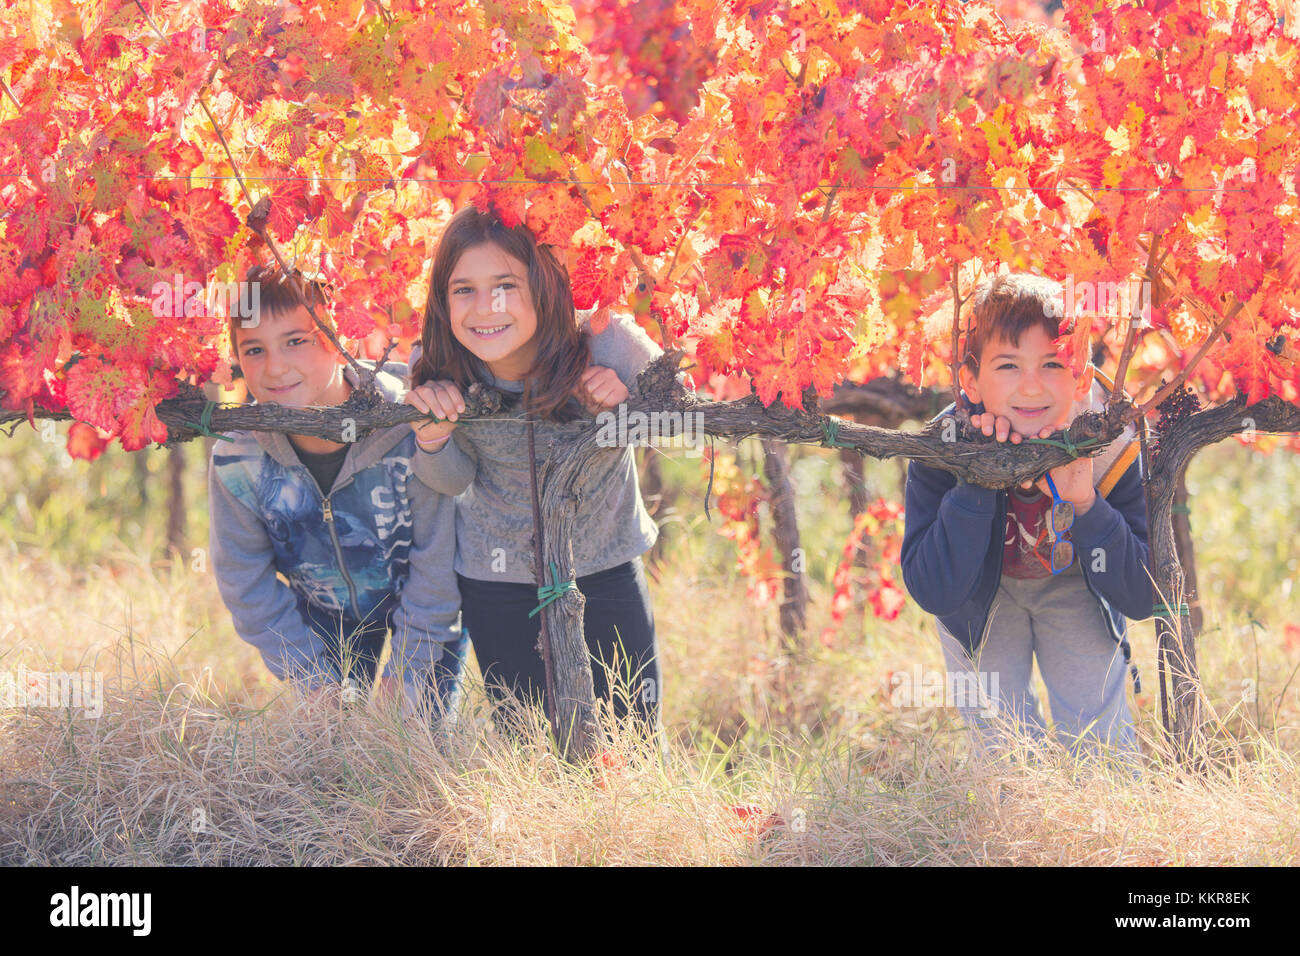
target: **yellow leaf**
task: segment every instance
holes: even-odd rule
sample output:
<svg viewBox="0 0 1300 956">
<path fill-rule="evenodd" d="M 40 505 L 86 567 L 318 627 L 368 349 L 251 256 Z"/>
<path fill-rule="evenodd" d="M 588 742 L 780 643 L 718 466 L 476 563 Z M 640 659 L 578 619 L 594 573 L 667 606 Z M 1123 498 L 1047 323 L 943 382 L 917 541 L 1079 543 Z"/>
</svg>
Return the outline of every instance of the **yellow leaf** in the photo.
<svg viewBox="0 0 1300 956">
<path fill-rule="evenodd" d="M 1140 133 L 1141 126 L 1146 114 L 1142 107 L 1135 103 L 1129 103 L 1126 114 L 1123 120 L 1123 125 L 1127 131 L 1131 139 L 1136 137 Z"/>
<path fill-rule="evenodd" d="M 1272 59 L 1265 59 L 1257 61 L 1245 84 L 1253 106 L 1259 109 L 1266 109 L 1273 113 L 1285 113 L 1295 102 L 1294 84 Z"/>
<path fill-rule="evenodd" d="M 1222 231 L 1224 224 L 1211 203 L 1206 203 L 1193 212 L 1186 220 L 1189 233 L 1199 238 L 1207 238 Z"/>
<path fill-rule="evenodd" d="M 1229 55 L 1225 50 L 1215 55 L 1214 65 L 1211 70 L 1209 78 L 1208 85 L 1212 87 L 1224 87 L 1226 80 L 1226 76 L 1229 60 Z"/>
<path fill-rule="evenodd" d="M 1124 157 L 1112 155 L 1106 158 L 1103 163 L 1102 184 L 1107 187 L 1116 187 L 1121 185 L 1123 169 L 1125 162 Z"/>
<path fill-rule="evenodd" d="M 787 98 L 779 93 L 773 92 L 769 92 L 764 96 L 763 103 L 763 117 L 766 119 L 773 119 L 784 113 L 787 107 Z"/>
</svg>

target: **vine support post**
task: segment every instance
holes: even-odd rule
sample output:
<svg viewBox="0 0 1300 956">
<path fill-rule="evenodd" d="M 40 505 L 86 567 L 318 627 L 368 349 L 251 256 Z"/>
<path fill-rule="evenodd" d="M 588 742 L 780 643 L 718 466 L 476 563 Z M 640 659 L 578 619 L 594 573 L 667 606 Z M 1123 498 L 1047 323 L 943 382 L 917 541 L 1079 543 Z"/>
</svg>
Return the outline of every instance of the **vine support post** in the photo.
<svg viewBox="0 0 1300 956">
<path fill-rule="evenodd" d="M 846 487 L 849 505 L 850 527 L 855 527 L 859 516 L 868 510 L 870 495 L 866 481 L 863 455 L 853 448 L 840 448 L 839 453 L 844 483 Z M 860 423 L 880 428 L 898 428 L 905 417 L 900 414 L 890 415 L 860 414 L 855 417 Z M 864 540 L 856 546 L 852 565 L 865 574 L 871 565 L 871 553 Z M 865 604 L 866 595 L 862 586 L 852 587 L 853 606 L 860 608 Z M 903 471 L 902 486 L 906 481 L 906 459 L 898 459 Z"/>
<path fill-rule="evenodd" d="M 789 452 L 786 443 L 778 439 L 764 438 L 762 442 L 764 457 L 764 476 L 771 494 L 771 506 L 773 522 L 773 537 L 781 556 L 783 573 L 783 596 L 779 611 L 780 626 L 787 645 L 792 649 L 798 646 L 806 626 L 808 595 L 805 576 L 806 558 L 800 545 L 795 490 L 790 474 Z"/>
<path fill-rule="evenodd" d="M 1203 739 L 1201 709 L 1201 687 L 1195 646 L 1197 633 L 1186 604 L 1186 579 L 1179 560 L 1172 519 L 1174 491 L 1186 465 L 1152 485 L 1151 492 L 1150 562 L 1156 591 L 1157 604 L 1155 620 L 1158 649 L 1165 672 L 1162 676 L 1162 699 L 1167 701 L 1161 720 L 1181 762 L 1193 768 L 1197 766 L 1203 752 Z"/>
<path fill-rule="evenodd" d="M 1189 494 L 1186 484 L 1186 470 L 1178 476 L 1174 492 L 1172 508 L 1172 526 L 1180 566 L 1184 574 L 1186 597 L 1193 629 L 1199 634 L 1203 625 L 1203 613 L 1200 605 L 1194 545 L 1190 524 Z"/>
<path fill-rule="evenodd" d="M 1150 514 L 1150 565 L 1156 589 L 1156 599 L 1167 607 L 1157 607 L 1156 626 L 1162 663 L 1169 672 L 1168 703 L 1162 708 L 1164 725 L 1182 763 L 1195 771 L 1203 766 L 1205 741 L 1195 644 L 1198 628 L 1190 607 L 1188 582 L 1180 562 L 1175 533 L 1173 506 L 1188 465 L 1199 450 L 1251 427 L 1268 433 L 1300 431 L 1300 408 L 1274 396 L 1249 405 L 1240 399 L 1196 413 L 1177 423 L 1160 436 L 1160 450 L 1150 468 L 1147 485 Z M 1167 690 L 1162 680 L 1162 699 Z"/>
<path fill-rule="evenodd" d="M 551 677 L 548 714 L 562 757 L 574 763 L 595 755 L 602 740 L 597 714 L 591 661 L 584 630 L 585 597 L 577 587 L 572 542 L 578 530 L 578 507 L 585 494 L 582 478 L 590 459 L 602 451 L 596 444 L 595 433 L 574 430 L 571 441 L 556 441 L 538 477 L 541 485 L 540 515 L 535 514 L 542 553 L 535 561 L 540 586 L 544 569 L 554 567 L 560 581 L 575 580 L 573 588 L 564 590 L 541 611 Z M 545 535 L 541 534 L 541 521 L 546 521 Z"/>
<path fill-rule="evenodd" d="M 202 387 L 203 394 L 208 401 L 218 402 L 220 398 L 220 388 L 215 382 L 207 382 Z M 216 439 L 212 437 L 204 437 L 203 441 L 205 470 L 211 460 L 213 449 L 216 443 Z"/>
<path fill-rule="evenodd" d="M 869 502 L 868 490 L 866 486 L 863 457 L 856 450 L 844 448 L 839 450 L 843 479 L 848 495 L 851 527 L 855 525 L 859 515 L 866 512 Z M 861 544 L 856 547 L 852 565 L 864 573 L 869 566 L 868 550 Z M 862 587 L 854 587 L 852 591 L 855 607 L 863 604 L 864 596 Z"/>
<path fill-rule="evenodd" d="M 544 525 L 541 516 L 539 497 L 534 423 L 530 416 L 526 428 L 530 475 L 530 501 L 533 524 L 534 577 L 539 591 L 545 582 Z M 555 714 L 555 692 L 552 657 L 547 617 L 544 613 L 539 622 L 538 650 L 543 662 L 546 699 L 546 714 L 554 730 L 558 730 Z M 559 583 L 552 580 L 552 585 Z"/>
<path fill-rule="evenodd" d="M 146 509 L 150 506 L 149 456 L 145 454 L 136 454 L 131 457 L 132 462 L 133 480 L 138 496 L 139 505 Z"/>
<path fill-rule="evenodd" d="M 1144 321 L 1141 310 L 1147 303 L 1146 294 L 1139 294 L 1138 305 L 1131 311 L 1125 332 L 1112 389 L 1108 401 L 1109 405 L 1121 405 L 1127 402 L 1125 384 L 1130 363 L 1136 347 L 1138 330 L 1143 327 Z M 1158 232 L 1152 236 L 1148 251 L 1148 257 L 1143 279 L 1144 287 L 1154 287 L 1157 281 L 1156 268 L 1156 257 L 1160 236 Z"/>
</svg>

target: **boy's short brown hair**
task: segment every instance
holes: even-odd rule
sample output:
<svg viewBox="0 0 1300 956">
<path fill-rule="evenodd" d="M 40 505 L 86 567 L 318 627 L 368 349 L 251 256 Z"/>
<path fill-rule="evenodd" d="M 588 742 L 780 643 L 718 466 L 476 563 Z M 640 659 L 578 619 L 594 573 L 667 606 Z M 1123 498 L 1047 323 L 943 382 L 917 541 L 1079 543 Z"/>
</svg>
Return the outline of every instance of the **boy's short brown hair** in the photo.
<svg viewBox="0 0 1300 956">
<path fill-rule="evenodd" d="M 1051 341 L 1059 338 L 1063 296 L 1063 289 L 1060 283 L 1039 275 L 1027 273 L 1009 273 L 981 283 L 976 289 L 972 299 L 971 327 L 966 337 L 963 361 L 973 374 L 978 374 L 980 358 L 986 345 L 993 341 L 1004 340 L 1016 347 L 1024 332 L 1036 325 L 1040 326 Z"/>
<path fill-rule="evenodd" d="M 297 278 L 303 289 L 303 295 L 299 295 L 293 285 L 278 266 L 255 265 L 248 270 L 244 282 L 250 284 L 257 283 L 256 314 L 250 317 L 238 314 L 240 309 L 232 309 L 228 321 L 228 331 L 231 351 L 237 356 L 238 352 L 236 330 L 240 328 L 255 328 L 263 316 L 276 316 L 290 311 L 309 300 L 322 322 L 333 330 L 332 318 L 327 310 L 330 287 L 319 280 L 309 280 L 296 268 L 292 270 L 292 275 Z"/>
</svg>

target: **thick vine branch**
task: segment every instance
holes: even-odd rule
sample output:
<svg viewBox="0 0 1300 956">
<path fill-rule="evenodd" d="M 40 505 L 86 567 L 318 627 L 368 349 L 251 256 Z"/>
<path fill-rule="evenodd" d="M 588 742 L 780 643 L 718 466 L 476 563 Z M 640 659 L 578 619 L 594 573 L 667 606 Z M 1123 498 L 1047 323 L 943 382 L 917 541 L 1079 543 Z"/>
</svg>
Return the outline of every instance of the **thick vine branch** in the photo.
<svg viewBox="0 0 1300 956">
<path fill-rule="evenodd" d="M 1187 581 L 1179 562 L 1172 519 L 1172 508 L 1177 489 L 1190 461 L 1199 450 L 1243 431 L 1276 432 L 1300 432 L 1300 407 L 1274 396 L 1248 406 L 1241 398 L 1200 412 L 1175 424 L 1160 437 L 1159 451 L 1150 465 L 1147 487 L 1150 517 L 1150 567 L 1159 600 L 1168 607 L 1155 617 L 1162 670 L 1168 673 L 1171 686 L 1167 696 L 1165 680 L 1161 681 L 1162 717 L 1180 755 L 1194 766 L 1200 766 L 1204 732 L 1192 610 L 1188 601 Z"/>
<path fill-rule="evenodd" d="M 272 404 L 216 404 L 210 416 L 210 431 L 219 434 L 237 431 L 275 431 L 321 438 L 337 442 L 356 440 L 374 431 L 426 418 L 413 406 L 388 402 L 377 394 L 354 389 L 347 401 L 337 406 L 294 408 Z M 197 389 L 186 385 L 187 395 L 159 402 L 154 413 L 168 428 L 170 445 L 204 436 L 191 425 L 199 421 L 209 400 Z M 467 411 L 461 420 L 497 414 L 502 408 L 501 393 L 473 386 L 467 398 Z M 0 428 L 9 427 L 11 436 L 14 428 L 28 417 L 25 411 L 2 410 L 0 414 Z M 35 419 L 73 421 L 75 417 L 65 411 L 52 411 L 36 408 L 31 415 Z"/>
<path fill-rule="evenodd" d="M 827 196 L 820 221 L 825 223 L 829 218 L 837 191 L 842 184 L 837 180 L 832 186 Z"/>
<path fill-rule="evenodd" d="M 1153 464 L 1150 479 L 1153 498 L 1167 496 L 1172 500 L 1177 476 L 1201 449 L 1243 432 L 1272 433 L 1300 432 L 1300 407 L 1276 396 L 1270 397 L 1249 405 L 1239 398 L 1196 413 L 1161 435 L 1158 454 Z"/>
<path fill-rule="evenodd" d="M 724 403 L 701 399 L 675 379 L 682 353 L 670 352 L 650 364 L 640 375 L 626 406 L 626 419 L 634 425 L 639 414 L 656 423 L 660 437 L 681 435 L 688 422 L 698 422 L 698 433 L 735 440 L 750 436 L 824 446 L 833 435 L 835 444 L 878 459 L 901 457 L 951 472 L 971 483 L 995 489 L 1009 488 L 1072 460 L 1072 456 L 1059 444 L 999 444 L 968 428 L 962 416 L 932 422 L 922 430 L 909 432 L 868 426 L 834 416 L 788 408 L 778 401 L 765 409 L 755 395 Z M 278 431 L 339 441 L 354 440 L 376 430 L 425 419 L 417 409 L 355 390 L 347 402 L 338 406 L 302 409 L 271 405 L 217 405 L 211 413 L 211 430 L 219 433 L 237 430 Z M 1213 428 L 1212 435 L 1197 448 L 1252 426 L 1259 432 L 1300 430 L 1300 408 L 1275 397 L 1251 406 L 1234 402 L 1197 414 L 1198 429 Z M 208 401 L 195 389 L 191 394 L 159 403 L 155 412 L 171 433 L 169 444 L 201 437 L 191 424 L 198 421 Z M 1109 416 L 1089 412 L 1078 417 L 1058 438 L 1096 449 L 1118 437 L 1125 425 L 1123 413 Z M 476 385 L 466 397 L 466 412 L 459 420 L 472 428 L 472 419 L 501 414 L 506 402 L 501 393 Z M 1162 438 L 1162 464 L 1185 439 L 1186 430 L 1182 426 Z M 570 425 L 575 436 L 597 432 L 608 425 L 588 417 Z M 0 411 L 0 427 L 15 426 L 28 418 L 24 411 Z M 70 413 L 34 409 L 34 419 L 72 420 Z"/>
<path fill-rule="evenodd" d="M 20 103 L 10 87 L 1 77 L 0 79 L 0 87 L 21 113 L 22 109 L 21 103 Z"/>
<path fill-rule="evenodd" d="M 835 386 L 831 397 L 822 401 L 820 408 L 828 414 L 874 416 L 886 421 L 901 422 L 909 420 L 928 421 L 940 412 L 949 399 L 947 391 L 938 389 L 921 389 L 900 378 L 893 376 L 874 379 L 864 384 L 844 383 Z"/>
<path fill-rule="evenodd" d="M 666 438 L 682 434 L 685 422 L 698 425 L 696 432 L 735 440 L 752 435 L 794 443 L 823 444 L 834 434 L 837 447 L 849 447 L 874 458 L 903 457 L 953 472 L 972 483 L 1002 489 L 1042 475 L 1046 470 L 1072 460 L 1063 449 L 1050 445 L 1014 446 L 996 443 L 956 422 L 934 422 L 923 431 L 907 432 L 873 427 L 814 412 L 787 409 L 780 401 L 765 409 L 755 395 L 728 402 L 705 401 L 683 387 L 676 377 L 683 353 L 672 350 L 648 366 L 639 377 L 626 408 L 627 417 L 640 414 L 657 423 L 659 435 Z M 274 431 L 318 437 L 337 442 L 355 440 L 375 430 L 425 419 L 413 406 L 388 402 L 375 395 L 355 389 L 346 403 L 320 408 L 291 408 L 275 405 L 216 405 L 210 416 L 210 430 L 219 433 L 237 430 Z M 198 422 L 208 400 L 195 388 L 185 396 L 160 402 L 154 412 L 169 429 L 169 444 L 200 437 L 192 423 Z M 1101 445 L 1117 436 L 1124 426 L 1091 412 L 1075 421 L 1067 434 L 1075 444 L 1093 439 Z M 506 403 L 501 394 L 481 386 L 472 387 L 460 422 L 498 414 Z M 588 417 L 573 424 L 573 436 L 600 431 L 599 422 Z M 0 426 L 13 425 L 28 418 L 24 411 L 0 411 Z M 71 420 L 69 413 L 34 409 L 34 418 Z"/>
</svg>

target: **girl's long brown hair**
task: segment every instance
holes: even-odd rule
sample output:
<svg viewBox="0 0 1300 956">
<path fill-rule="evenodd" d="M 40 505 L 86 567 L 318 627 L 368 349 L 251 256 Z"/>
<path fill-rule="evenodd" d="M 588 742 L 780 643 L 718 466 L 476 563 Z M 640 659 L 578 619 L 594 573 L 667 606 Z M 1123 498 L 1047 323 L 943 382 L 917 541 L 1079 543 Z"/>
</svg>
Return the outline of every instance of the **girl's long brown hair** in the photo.
<svg viewBox="0 0 1300 956">
<path fill-rule="evenodd" d="M 480 211 L 471 204 L 455 214 L 443 233 L 431 266 L 430 284 L 421 337 L 421 355 L 411 372 L 413 386 L 440 379 L 453 381 L 464 392 L 474 382 L 488 382 L 488 368 L 456 339 L 452 331 L 448 303 L 448 285 L 454 267 L 467 249 L 484 244 L 492 244 L 527 266 L 527 279 L 537 319 L 537 349 L 535 360 L 524 378 L 524 408 L 536 417 L 564 422 L 578 417 L 577 410 L 565 407 L 590 362 L 590 345 L 579 330 L 567 269 L 549 246 L 538 244 L 530 230 L 522 223 L 509 229 L 495 216 Z"/>
</svg>

